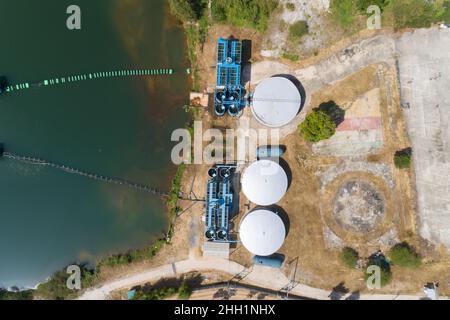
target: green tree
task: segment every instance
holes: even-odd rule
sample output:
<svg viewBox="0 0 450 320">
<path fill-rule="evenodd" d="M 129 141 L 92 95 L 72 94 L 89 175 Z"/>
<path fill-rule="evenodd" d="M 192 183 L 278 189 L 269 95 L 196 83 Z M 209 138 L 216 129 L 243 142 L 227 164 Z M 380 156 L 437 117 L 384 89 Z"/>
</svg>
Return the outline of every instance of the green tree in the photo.
<svg viewBox="0 0 450 320">
<path fill-rule="evenodd" d="M 169 0 L 170 7 L 173 14 L 183 21 L 195 21 L 201 18 L 203 11 L 205 7 L 205 0 Z"/>
<path fill-rule="evenodd" d="M 356 265 L 359 258 L 358 252 L 352 248 L 348 247 L 342 249 L 340 256 L 341 261 L 348 267 L 351 268 L 355 268 Z"/>
<path fill-rule="evenodd" d="M 393 264 L 403 267 L 412 268 L 418 268 L 421 264 L 421 260 L 419 256 L 414 249 L 410 247 L 407 243 L 401 243 L 394 246 L 389 252 L 389 256 Z"/>
<path fill-rule="evenodd" d="M 190 286 L 188 285 L 186 281 L 183 281 L 178 291 L 178 298 L 182 300 L 188 300 L 192 294 L 192 290 Z"/>
<path fill-rule="evenodd" d="M 410 168 L 411 164 L 412 153 L 412 149 L 411 148 L 407 148 L 403 150 L 401 150 L 396 152 L 394 156 L 394 162 L 396 167 L 400 169 L 406 169 Z"/>
<path fill-rule="evenodd" d="M 299 127 L 300 134 L 308 141 L 313 143 L 328 139 L 333 136 L 336 130 L 336 125 L 332 118 L 326 113 L 319 110 L 315 110 L 307 116 L 305 120 Z"/>
<path fill-rule="evenodd" d="M 5 289 L 1 288 L 0 289 L 0 300 L 33 300 L 33 291 L 31 290 L 19 291 L 15 292 L 11 292 Z"/>
<path fill-rule="evenodd" d="M 380 254 L 375 254 L 370 257 L 365 271 L 366 271 L 369 266 L 378 266 L 380 269 L 380 284 L 382 288 L 384 286 L 391 282 L 392 277 L 392 274 L 389 263 L 386 259 L 384 255 Z M 365 272 L 365 280 L 367 281 L 371 274 Z"/>
</svg>

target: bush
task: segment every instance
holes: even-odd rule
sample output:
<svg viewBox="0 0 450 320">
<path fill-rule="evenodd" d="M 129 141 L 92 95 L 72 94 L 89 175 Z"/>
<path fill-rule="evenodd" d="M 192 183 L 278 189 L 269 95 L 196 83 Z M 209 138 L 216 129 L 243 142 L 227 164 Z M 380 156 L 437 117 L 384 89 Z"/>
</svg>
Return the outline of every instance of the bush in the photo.
<svg viewBox="0 0 450 320">
<path fill-rule="evenodd" d="M 289 2 L 285 4 L 287 5 L 286 6 L 287 10 L 293 12 L 291 11 L 295 11 L 295 7 L 296 8 L 294 3 Z"/>
<path fill-rule="evenodd" d="M 201 18 L 204 9 L 206 5 L 205 0 L 169 0 L 170 7 L 173 14 L 183 21 L 195 21 Z"/>
<path fill-rule="evenodd" d="M 391 3 L 394 20 L 394 26 L 396 30 L 404 28 L 426 28 L 430 27 L 432 23 L 437 22 L 440 18 L 441 12 L 436 3 L 425 0 L 396 0 Z"/>
<path fill-rule="evenodd" d="M 390 4 L 390 0 L 356 0 L 356 6 L 358 10 L 360 13 L 365 14 L 367 13 L 367 9 L 372 5 L 374 5 L 378 6 L 381 10 L 382 11 Z"/>
<path fill-rule="evenodd" d="M 298 54 L 285 52 L 282 54 L 282 58 L 287 59 L 294 62 L 299 60 L 300 56 Z"/>
<path fill-rule="evenodd" d="M 365 278 L 366 282 L 371 275 L 371 274 L 367 273 L 367 268 L 370 266 L 376 266 L 380 267 L 380 286 L 382 287 L 386 285 L 391 281 L 392 277 L 390 266 L 384 255 L 380 254 L 375 254 L 370 257 L 367 265 L 366 267 Z"/>
<path fill-rule="evenodd" d="M 444 23 L 450 23 L 450 0 L 445 0 L 443 4 L 442 18 L 441 18 Z"/>
<path fill-rule="evenodd" d="M 299 40 L 301 38 L 305 35 L 308 34 L 308 25 L 306 21 L 297 21 L 289 27 L 289 35 L 288 35 L 290 40 L 293 41 Z"/>
<path fill-rule="evenodd" d="M 300 133 L 304 138 L 306 140 L 313 143 L 328 139 L 333 136 L 336 130 L 336 125 L 332 118 L 328 114 L 324 112 L 319 110 L 315 110 L 307 116 L 305 120 L 299 127 Z"/>
<path fill-rule="evenodd" d="M 278 6 L 278 0 L 214 0 L 211 8 L 213 20 L 222 23 L 228 23 L 237 27 L 253 28 L 261 32 L 266 31 L 270 17 L 273 12 Z"/>
<path fill-rule="evenodd" d="M 63 300 L 72 299 L 76 297 L 79 292 L 72 290 L 67 287 L 67 281 L 70 275 L 66 272 L 66 268 L 53 274 L 49 280 L 44 283 L 40 284 L 34 292 L 34 296 L 35 296 L 41 299 L 52 300 Z M 92 286 L 95 276 L 95 272 L 89 269 L 85 266 L 80 266 L 81 272 L 81 282 L 82 288 L 87 288 Z"/>
<path fill-rule="evenodd" d="M 402 243 L 394 246 L 389 252 L 389 256 L 393 264 L 403 267 L 412 268 L 418 268 L 421 264 L 421 260 L 418 254 L 406 243 Z"/>
<path fill-rule="evenodd" d="M 15 292 L 11 292 L 5 289 L 1 288 L 0 289 L 0 301 L 3 300 L 33 300 L 33 291 L 31 290 L 19 291 Z"/>
<path fill-rule="evenodd" d="M 170 288 L 161 288 L 143 291 L 138 291 L 134 297 L 133 300 L 163 300 L 173 296 L 179 291 L 175 288 L 168 287 Z"/>
<path fill-rule="evenodd" d="M 182 300 L 188 300 L 192 294 L 192 290 L 189 285 L 188 285 L 186 281 L 183 281 L 183 282 L 179 288 L 178 293 L 178 298 Z"/>
<path fill-rule="evenodd" d="M 355 19 L 356 13 L 356 7 L 353 0 L 332 0 L 330 5 L 330 9 L 333 17 L 338 24 L 342 27 L 347 28 L 353 25 Z"/>
<path fill-rule="evenodd" d="M 357 251 L 351 248 L 347 247 L 343 249 L 342 248 L 340 259 L 341 257 L 341 261 L 348 267 L 351 268 L 355 268 L 356 265 L 358 260 L 359 260 L 359 256 Z"/>
<path fill-rule="evenodd" d="M 410 168 L 411 164 L 412 151 L 410 147 L 406 149 L 399 151 L 397 151 L 394 156 L 394 162 L 396 167 L 400 169 L 406 169 Z"/>
</svg>

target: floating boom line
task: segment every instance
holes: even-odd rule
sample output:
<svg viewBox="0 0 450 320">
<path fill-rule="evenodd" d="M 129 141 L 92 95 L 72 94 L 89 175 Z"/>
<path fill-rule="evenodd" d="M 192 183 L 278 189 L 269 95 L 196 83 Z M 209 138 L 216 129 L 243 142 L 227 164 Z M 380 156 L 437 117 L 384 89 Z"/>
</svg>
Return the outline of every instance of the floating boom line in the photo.
<svg viewBox="0 0 450 320">
<path fill-rule="evenodd" d="M 125 70 L 107 71 L 75 75 L 65 77 L 53 78 L 44 80 L 40 82 L 35 83 L 31 83 L 27 82 L 19 84 L 13 85 L 9 85 L 2 89 L 0 89 L 0 93 L 5 92 L 9 92 L 20 91 L 28 89 L 35 87 L 44 87 L 68 84 L 83 81 L 93 80 L 105 78 L 118 78 L 127 77 L 150 76 L 164 76 L 176 74 L 175 73 L 174 69 L 168 68 L 161 69 L 133 69 Z"/>
<path fill-rule="evenodd" d="M 161 197 L 168 197 L 171 193 L 160 191 L 159 189 L 148 186 L 143 184 L 137 183 L 120 178 L 104 176 L 99 174 L 93 173 L 88 172 L 74 168 L 64 165 L 52 162 L 38 158 L 14 154 L 8 152 L 4 152 L 2 157 L 17 161 L 29 164 L 38 166 L 49 167 L 63 171 L 70 174 L 86 177 L 90 179 L 112 184 L 118 185 L 125 186 L 132 188 L 155 195 Z M 183 194 L 179 194 L 179 198 L 182 198 Z"/>
</svg>

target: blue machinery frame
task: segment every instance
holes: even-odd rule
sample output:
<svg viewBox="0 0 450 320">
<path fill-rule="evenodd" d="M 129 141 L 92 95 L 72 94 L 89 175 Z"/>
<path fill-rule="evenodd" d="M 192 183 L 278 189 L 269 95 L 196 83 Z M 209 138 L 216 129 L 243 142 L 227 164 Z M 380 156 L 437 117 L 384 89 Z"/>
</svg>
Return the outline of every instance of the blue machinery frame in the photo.
<svg viewBox="0 0 450 320">
<path fill-rule="evenodd" d="M 229 242 L 229 221 L 233 203 L 233 192 L 231 187 L 233 180 L 234 173 L 236 169 L 236 165 L 217 165 L 208 171 L 210 178 L 207 184 L 207 189 L 205 211 L 205 236 L 208 241 Z"/>
<path fill-rule="evenodd" d="M 227 112 L 233 117 L 238 116 L 246 105 L 245 94 L 245 90 L 241 83 L 242 65 L 241 67 L 242 57 L 242 42 L 236 39 L 226 40 L 228 39 L 219 38 L 217 46 L 217 69 L 216 86 L 214 102 L 214 108 L 216 115 L 223 116 Z"/>
</svg>

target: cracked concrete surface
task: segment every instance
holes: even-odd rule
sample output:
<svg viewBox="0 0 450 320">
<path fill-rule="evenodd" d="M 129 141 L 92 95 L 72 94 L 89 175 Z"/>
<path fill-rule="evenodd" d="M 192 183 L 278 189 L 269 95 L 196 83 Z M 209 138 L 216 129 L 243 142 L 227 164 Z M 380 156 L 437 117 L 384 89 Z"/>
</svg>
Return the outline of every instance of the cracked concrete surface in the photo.
<svg viewBox="0 0 450 320">
<path fill-rule="evenodd" d="M 450 100 L 450 30 L 440 29 L 421 29 L 411 33 L 407 33 L 397 40 L 398 63 L 400 76 L 402 103 L 412 145 L 418 197 L 418 207 L 419 229 L 421 236 L 436 244 L 441 243 L 450 249 Z"/>
</svg>

